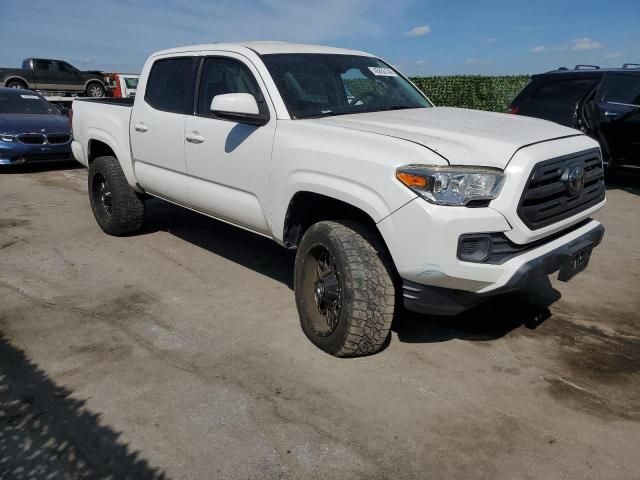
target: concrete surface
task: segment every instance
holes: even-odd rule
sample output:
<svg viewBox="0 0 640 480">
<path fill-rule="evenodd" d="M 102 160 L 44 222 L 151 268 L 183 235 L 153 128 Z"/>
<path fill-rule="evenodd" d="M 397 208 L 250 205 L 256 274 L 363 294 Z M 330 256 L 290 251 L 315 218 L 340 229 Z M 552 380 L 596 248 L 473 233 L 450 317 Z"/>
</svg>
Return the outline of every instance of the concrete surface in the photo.
<svg viewBox="0 0 640 480">
<path fill-rule="evenodd" d="M 100 232 L 90 211 L 83 169 L 51 166 L 0 172 L 0 478 L 125 478 L 358 479 L 460 478 L 513 479 L 640 479 L 640 178 L 618 179 L 609 192 L 609 204 L 599 216 L 608 229 L 604 243 L 594 254 L 589 270 L 567 284 L 541 282 L 525 294 L 501 298 L 452 320 L 405 315 L 397 320 L 389 347 L 369 358 L 342 360 L 325 355 L 308 342 L 299 328 L 291 286 L 292 255 L 266 240 L 159 201 L 150 201 L 145 232 L 126 238 L 111 238 Z"/>
</svg>

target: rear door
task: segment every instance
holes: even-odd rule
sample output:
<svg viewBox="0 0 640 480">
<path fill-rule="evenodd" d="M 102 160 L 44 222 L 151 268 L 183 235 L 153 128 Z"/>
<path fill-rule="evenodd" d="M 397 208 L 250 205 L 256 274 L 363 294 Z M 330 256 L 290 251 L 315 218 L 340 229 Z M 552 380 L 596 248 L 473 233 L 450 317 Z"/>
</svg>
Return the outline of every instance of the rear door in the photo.
<svg viewBox="0 0 640 480">
<path fill-rule="evenodd" d="M 640 164 L 640 72 L 623 72 L 608 72 L 596 96 L 597 105 L 600 123 L 600 132 L 605 138 L 614 162 L 623 163 Z"/>
<path fill-rule="evenodd" d="M 147 83 L 141 86 L 144 90 L 136 100 L 132 112 L 130 130 L 131 145 L 136 176 L 141 186 L 150 193 L 183 205 L 188 205 L 187 184 L 187 170 L 184 145 L 184 128 L 187 115 L 192 114 L 197 60 L 195 56 L 185 54 L 158 58 L 150 67 L 150 71 L 142 73 Z"/>
<path fill-rule="evenodd" d="M 58 77 L 54 70 L 54 63 L 52 60 L 40 59 L 33 59 L 33 72 L 36 85 L 36 89 L 50 90 L 58 88 L 59 89 L 57 81 Z"/>
<path fill-rule="evenodd" d="M 254 66 L 242 55 L 226 53 L 204 57 L 201 69 L 195 115 L 187 119 L 185 131 L 187 163 L 190 175 L 189 186 L 190 207 L 264 234 L 270 234 L 269 223 L 264 213 L 269 211 L 270 160 L 276 124 L 275 113 L 266 94 L 266 88 Z M 210 110 L 212 100 L 217 94 L 248 93 L 253 95 L 264 114 L 269 110 L 270 120 L 266 125 L 256 126 L 216 117 Z"/>
</svg>

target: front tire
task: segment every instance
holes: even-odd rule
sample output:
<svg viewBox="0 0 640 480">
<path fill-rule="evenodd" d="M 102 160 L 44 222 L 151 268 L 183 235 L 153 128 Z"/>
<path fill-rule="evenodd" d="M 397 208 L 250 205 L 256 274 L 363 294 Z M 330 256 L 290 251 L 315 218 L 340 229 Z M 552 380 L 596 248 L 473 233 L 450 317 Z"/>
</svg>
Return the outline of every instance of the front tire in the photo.
<svg viewBox="0 0 640 480">
<path fill-rule="evenodd" d="M 105 96 L 105 90 L 103 85 L 98 82 L 92 82 L 87 85 L 86 92 L 85 92 L 87 97 L 99 98 Z"/>
<path fill-rule="evenodd" d="M 104 232 L 110 235 L 119 236 L 132 233 L 141 229 L 144 216 L 144 203 L 140 197 L 129 185 L 117 159 L 111 156 L 103 156 L 95 159 L 89 168 L 88 185 L 91 206 L 97 222 Z"/>
<path fill-rule="evenodd" d="M 295 262 L 294 287 L 296 302 L 302 329 L 311 342 L 329 354 L 340 357 L 353 357 L 373 354 L 382 349 L 387 341 L 394 313 L 395 293 L 393 275 L 380 241 L 373 231 L 361 224 L 349 221 L 323 221 L 313 225 L 306 231 L 298 248 Z"/>
</svg>

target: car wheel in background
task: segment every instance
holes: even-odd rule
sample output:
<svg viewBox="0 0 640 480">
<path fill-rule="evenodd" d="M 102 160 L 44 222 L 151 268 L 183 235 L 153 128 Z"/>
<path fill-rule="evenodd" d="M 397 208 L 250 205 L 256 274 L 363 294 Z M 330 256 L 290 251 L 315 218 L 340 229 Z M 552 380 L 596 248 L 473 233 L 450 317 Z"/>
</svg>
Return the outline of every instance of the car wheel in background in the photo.
<svg viewBox="0 0 640 480">
<path fill-rule="evenodd" d="M 139 230 L 142 226 L 144 215 L 144 202 L 138 194 L 129 185 L 117 159 L 111 156 L 97 157 L 89 167 L 88 186 L 91 206 L 97 222 L 105 233 L 116 236 L 129 234 Z"/>
<path fill-rule="evenodd" d="M 103 86 L 103 85 L 98 82 L 93 82 L 89 83 L 86 90 L 86 94 L 88 97 L 92 97 L 96 98 L 105 96 L 105 90 Z"/>
<path fill-rule="evenodd" d="M 395 295 L 392 270 L 385 259 L 386 253 L 374 232 L 359 223 L 347 221 L 323 221 L 313 225 L 306 231 L 298 248 L 295 262 L 294 281 L 295 298 L 302 329 L 311 342 L 326 352 L 338 357 L 354 357 L 372 354 L 381 350 L 387 341 L 394 313 Z"/>
<path fill-rule="evenodd" d="M 19 80 L 11 80 L 5 85 L 9 88 L 20 89 L 25 89 L 28 87 L 27 86 L 23 81 Z"/>
</svg>

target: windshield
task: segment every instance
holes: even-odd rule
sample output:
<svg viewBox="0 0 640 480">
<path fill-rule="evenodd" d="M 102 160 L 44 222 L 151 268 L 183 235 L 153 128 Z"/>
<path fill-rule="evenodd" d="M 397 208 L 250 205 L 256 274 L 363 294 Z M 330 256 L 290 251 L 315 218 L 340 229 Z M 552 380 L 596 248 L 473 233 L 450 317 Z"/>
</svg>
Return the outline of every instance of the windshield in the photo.
<svg viewBox="0 0 640 480">
<path fill-rule="evenodd" d="M 17 89 L 9 92 L 5 91 L 0 92 L 0 114 L 51 114 L 58 115 L 62 113 L 52 104 L 48 102 L 41 97 L 33 93 L 23 90 Z"/>
<path fill-rule="evenodd" d="M 332 54 L 269 54 L 262 57 L 292 117 L 297 119 L 314 117 L 415 108 L 427 108 L 432 106 L 420 92 L 388 65 L 377 58 L 364 56 Z"/>
</svg>

